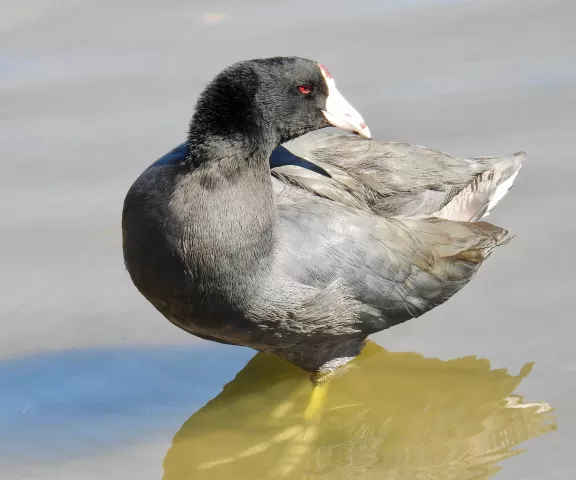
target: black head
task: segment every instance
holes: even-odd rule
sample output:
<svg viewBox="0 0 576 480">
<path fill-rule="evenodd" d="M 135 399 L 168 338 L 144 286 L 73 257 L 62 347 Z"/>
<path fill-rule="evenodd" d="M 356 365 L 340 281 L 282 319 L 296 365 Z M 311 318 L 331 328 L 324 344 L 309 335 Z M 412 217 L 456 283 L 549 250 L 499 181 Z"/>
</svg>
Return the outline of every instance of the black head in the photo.
<svg viewBox="0 0 576 480">
<path fill-rule="evenodd" d="M 337 90 L 333 79 L 326 68 L 314 61 L 296 57 L 279 57 L 240 62 L 224 70 L 205 89 L 198 102 L 190 133 L 191 137 L 204 131 L 213 135 L 227 136 L 240 135 L 255 138 L 266 137 L 274 146 L 312 131 L 332 125 L 368 137 L 369 131 L 359 113 L 351 107 Z"/>
</svg>

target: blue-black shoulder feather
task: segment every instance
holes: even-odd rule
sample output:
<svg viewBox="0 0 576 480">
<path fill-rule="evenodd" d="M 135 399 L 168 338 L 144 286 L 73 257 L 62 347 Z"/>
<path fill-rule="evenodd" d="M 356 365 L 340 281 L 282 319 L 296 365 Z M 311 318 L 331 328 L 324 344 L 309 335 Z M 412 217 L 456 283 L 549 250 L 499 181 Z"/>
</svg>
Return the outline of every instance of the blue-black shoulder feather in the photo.
<svg viewBox="0 0 576 480">
<path fill-rule="evenodd" d="M 289 165 L 293 165 L 301 167 L 330 178 L 332 177 L 327 171 L 315 164 L 305 159 L 295 155 L 283 146 L 278 146 L 272 153 L 269 160 L 270 168 L 271 168 Z"/>
<path fill-rule="evenodd" d="M 292 165 L 307 169 L 324 176 L 331 178 L 330 174 L 317 165 L 305 159 L 295 155 L 283 146 L 278 146 L 272 153 L 269 160 L 270 168 Z M 153 163 L 149 168 L 162 166 L 175 165 L 184 162 L 188 154 L 188 148 L 187 143 L 182 143 Z"/>
<path fill-rule="evenodd" d="M 188 153 L 188 147 L 187 143 L 182 143 L 160 158 L 153 163 L 149 168 L 172 165 L 176 165 L 183 162 L 186 158 Z"/>
</svg>

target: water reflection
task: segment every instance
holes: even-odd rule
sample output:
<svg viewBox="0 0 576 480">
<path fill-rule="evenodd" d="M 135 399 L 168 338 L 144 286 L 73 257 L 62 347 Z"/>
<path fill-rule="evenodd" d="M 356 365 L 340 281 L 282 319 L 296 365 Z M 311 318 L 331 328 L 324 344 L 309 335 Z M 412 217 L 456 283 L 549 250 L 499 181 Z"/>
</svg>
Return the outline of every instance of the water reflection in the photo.
<svg viewBox="0 0 576 480">
<path fill-rule="evenodd" d="M 513 447 L 524 441 L 557 428 L 549 406 L 546 402 L 528 403 L 511 394 L 532 369 L 532 363 L 525 364 L 518 376 L 511 375 L 504 369 L 492 370 L 488 360 L 468 357 L 447 361 L 422 357 L 418 354 L 389 352 L 371 342 L 348 371 L 331 382 L 321 424 L 307 439 L 303 433 L 303 414 L 311 388 L 307 374 L 278 358 L 257 354 L 221 393 L 189 418 L 175 436 L 164 462 L 164 480 L 285 478 L 298 479 L 323 479 L 487 479 L 500 469 L 496 462 L 520 452 Z"/>
</svg>

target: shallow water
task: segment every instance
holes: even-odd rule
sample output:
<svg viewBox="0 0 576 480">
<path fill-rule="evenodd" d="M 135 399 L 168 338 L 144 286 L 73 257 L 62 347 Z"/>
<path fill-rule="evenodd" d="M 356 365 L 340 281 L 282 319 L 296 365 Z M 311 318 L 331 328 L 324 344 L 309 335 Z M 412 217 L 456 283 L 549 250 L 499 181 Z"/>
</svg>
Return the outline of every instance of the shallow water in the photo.
<svg viewBox="0 0 576 480">
<path fill-rule="evenodd" d="M 488 478 L 499 469 L 498 461 L 520 453 L 517 444 L 557 429 L 556 413 L 548 402 L 528 402 L 513 392 L 530 374 L 534 364 L 526 363 L 517 375 L 490 366 L 490 361 L 471 356 L 445 361 L 407 352 L 390 352 L 370 341 L 361 355 L 347 369 L 324 385 L 327 400 L 312 419 L 304 415 L 312 389 L 308 374 L 279 359 L 262 354 L 251 357 L 247 349 L 217 346 L 217 353 L 183 347 L 113 348 L 87 349 L 23 357 L 0 363 L 1 414 L 2 428 L 0 459 L 7 475 L 16 478 L 52 477 L 60 471 L 97 478 L 104 466 L 108 478 L 121 478 L 115 469 L 124 468 L 136 478 L 161 478 L 122 453 L 129 446 L 141 446 L 144 452 L 152 445 L 163 454 L 164 480 L 239 478 L 395 478 L 458 479 Z M 220 392 L 222 379 L 231 379 Z M 73 468 L 79 459 L 82 470 Z"/>
<path fill-rule="evenodd" d="M 576 479 L 572 440 L 576 429 L 576 357 L 570 300 L 576 286 L 573 279 L 574 142 L 576 75 L 574 58 L 576 7 L 570 0 L 542 2 L 534 0 L 450 0 L 274 3 L 252 0 L 245 2 L 30 0 L 23 2 L 0 0 L 0 218 L 0 319 L 0 479 L 95 479 L 282 478 L 441 478 Z M 235 60 L 271 55 L 304 55 L 328 65 L 345 97 L 363 114 L 375 138 L 416 143 L 462 155 L 493 155 L 526 149 L 529 158 L 509 196 L 499 205 L 489 221 L 511 228 L 519 236 L 494 254 L 471 284 L 443 306 L 418 319 L 372 337 L 375 343 L 346 373 L 330 382 L 319 424 L 303 418 L 310 386 L 303 372 L 245 349 L 207 343 L 185 334 L 161 318 L 134 290 L 122 266 L 119 224 L 121 204 L 127 187 L 144 167 L 182 141 L 196 94 L 217 71 Z"/>
</svg>

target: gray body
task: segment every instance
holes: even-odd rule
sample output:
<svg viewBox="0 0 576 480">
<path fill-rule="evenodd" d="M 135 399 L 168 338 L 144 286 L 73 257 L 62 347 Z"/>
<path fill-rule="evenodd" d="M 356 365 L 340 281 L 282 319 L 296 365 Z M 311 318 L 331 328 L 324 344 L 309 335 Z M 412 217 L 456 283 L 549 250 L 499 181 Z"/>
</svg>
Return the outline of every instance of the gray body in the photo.
<svg viewBox="0 0 576 480">
<path fill-rule="evenodd" d="M 218 146 L 218 163 L 193 168 L 185 164 L 150 166 L 132 186 L 125 200 L 123 222 L 125 262 L 136 287 L 172 323 L 202 338 L 245 346 L 281 356 L 309 371 L 330 370 L 358 355 L 367 336 L 422 314 L 447 300 L 470 280 L 495 247 L 512 237 L 506 230 L 484 223 L 470 223 L 486 214 L 499 186 L 517 173 L 523 155 L 490 159 L 462 160 L 424 148 L 403 144 L 387 144 L 353 137 L 310 134 L 286 145 L 296 153 L 322 165 L 332 179 L 299 167 L 283 166 L 270 173 L 268 157 L 272 149 L 235 149 Z M 233 169 L 233 165 L 243 162 L 249 168 Z M 234 170 L 234 176 L 221 173 Z"/>
<path fill-rule="evenodd" d="M 306 169 L 291 165 L 273 168 L 272 174 L 285 182 L 301 187 L 302 194 L 306 191 L 348 205 L 386 217 L 399 216 L 417 217 L 431 215 L 454 220 L 475 221 L 486 216 L 511 187 L 525 157 L 524 152 L 498 157 L 458 158 L 443 152 L 412 144 L 367 140 L 356 136 L 328 133 L 316 131 L 282 145 L 294 154 L 318 165 L 331 175 L 331 179 Z"/>
</svg>

